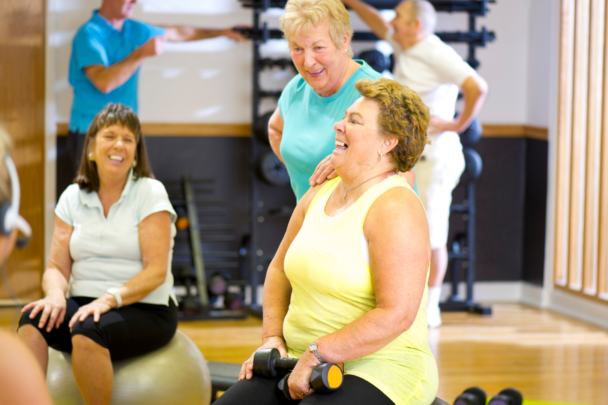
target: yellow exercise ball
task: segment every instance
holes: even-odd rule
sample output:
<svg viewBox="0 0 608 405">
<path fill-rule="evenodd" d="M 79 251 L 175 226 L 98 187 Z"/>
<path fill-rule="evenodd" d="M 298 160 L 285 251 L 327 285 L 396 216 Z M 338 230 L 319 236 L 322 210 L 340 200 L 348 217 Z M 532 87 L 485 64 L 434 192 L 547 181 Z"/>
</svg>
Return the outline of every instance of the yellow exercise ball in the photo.
<svg viewBox="0 0 608 405">
<path fill-rule="evenodd" d="M 172 340 L 165 346 L 153 352 L 127 360 L 113 362 L 114 374 L 112 397 L 112 405 L 209 405 L 211 400 L 211 380 L 207 363 L 198 347 L 185 335 L 178 330 Z M 50 349 L 47 376 L 47 383 L 54 405 L 85 405 L 73 375 L 70 354 Z"/>
</svg>

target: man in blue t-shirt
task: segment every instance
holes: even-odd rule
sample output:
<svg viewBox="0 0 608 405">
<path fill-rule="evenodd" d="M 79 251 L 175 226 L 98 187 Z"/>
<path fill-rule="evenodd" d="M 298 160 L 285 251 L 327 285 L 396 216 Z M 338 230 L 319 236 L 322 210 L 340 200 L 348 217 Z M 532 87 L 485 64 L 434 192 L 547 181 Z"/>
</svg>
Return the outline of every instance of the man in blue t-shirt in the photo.
<svg viewBox="0 0 608 405">
<path fill-rule="evenodd" d="M 178 26 L 163 28 L 130 19 L 137 0 L 103 0 L 100 9 L 93 12 L 91 19 L 79 28 L 73 41 L 69 69 L 69 81 L 74 89 L 74 98 L 69 126 L 68 141 L 68 149 L 76 174 L 80 163 L 85 135 L 95 115 L 108 103 L 121 103 L 138 112 L 138 78 L 140 66 L 145 58 L 162 54 L 165 41 L 177 42 L 198 40 L 223 36 L 239 41 L 247 39 L 231 28 L 223 29 L 209 29 Z"/>
</svg>

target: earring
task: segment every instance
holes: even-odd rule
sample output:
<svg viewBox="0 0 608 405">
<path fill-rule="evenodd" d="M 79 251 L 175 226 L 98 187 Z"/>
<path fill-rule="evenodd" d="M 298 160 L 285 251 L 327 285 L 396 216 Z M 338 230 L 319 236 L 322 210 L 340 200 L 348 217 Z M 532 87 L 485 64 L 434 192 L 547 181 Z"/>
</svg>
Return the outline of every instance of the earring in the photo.
<svg viewBox="0 0 608 405">
<path fill-rule="evenodd" d="M 89 162 L 90 161 L 94 161 L 94 156 L 92 152 L 91 151 L 88 155 Z"/>
<path fill-rule="evenodd" d="M 381 161 L 383 158 L 383 156 L 381 151 L 377 152 L 379 153 L 380 159 Z"/>
<path fill-rule="evenodd" d="M 134 160 L 132 166 L 134 169 L 136 167 L 137 163 L 138 162 Z"/>
</svg>

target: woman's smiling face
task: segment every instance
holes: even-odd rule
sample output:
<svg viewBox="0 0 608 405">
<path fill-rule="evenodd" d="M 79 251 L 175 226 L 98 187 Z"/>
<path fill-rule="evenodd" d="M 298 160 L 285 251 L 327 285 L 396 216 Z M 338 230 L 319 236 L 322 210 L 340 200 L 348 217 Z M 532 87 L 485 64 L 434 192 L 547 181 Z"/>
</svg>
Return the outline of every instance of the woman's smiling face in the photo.
<svg viewBox="0 0 608 405">
<path fill-rule="evenodd" d="M 378 116 L 381 110 L 377 101 L 361 97 L 346 111 L 345 118 L 334 125 L 336 133 L 335 141 L 336 145 L 331 158 L 331 164 L 338 172 L 347 170 L 351 175 L 356 176 L 360 171 L 370 169 L 377 164 L 379 157 L 378 153 L 384 140 L 381 136 L 379 131 Z"/>
<path fill-rule="evenodd" d="M 346 70 L 351 59 L 348 55 L 348 35 L 344 36 L 344 44 L 340 49 L 336 47 L 330 35 L 329 23 L 324 23 L 293 36 L 290 43 L 290 51 L 293 62 L 300 74 L 313 89 L 321 96 L 330 96 L 338 91 Z"/>
<path fill-rule="evenodd" d="M 101 129 L 95 137 L 92 151 L 97 168 L 100 181 L 118 179 L 127 176 L 134 162 L 137 143 L 135 135 L 127 128 L 119 124 L 115 124 Z"/>
</svg>

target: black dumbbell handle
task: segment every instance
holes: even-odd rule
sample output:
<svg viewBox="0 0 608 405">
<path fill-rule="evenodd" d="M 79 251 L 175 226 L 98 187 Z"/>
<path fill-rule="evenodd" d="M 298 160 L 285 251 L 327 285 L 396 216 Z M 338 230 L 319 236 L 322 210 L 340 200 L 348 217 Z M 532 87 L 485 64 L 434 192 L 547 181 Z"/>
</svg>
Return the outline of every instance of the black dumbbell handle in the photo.
<svg viewBox="0 0 608 405">
<path fill-rule="evenodd" d="M 275 359 L 273 363 L 275 368 L 280 369 L 293 370 L 295 367 L 299 359 L 295 358 L 277 358 L 279 359 Z"/>
</svg>

